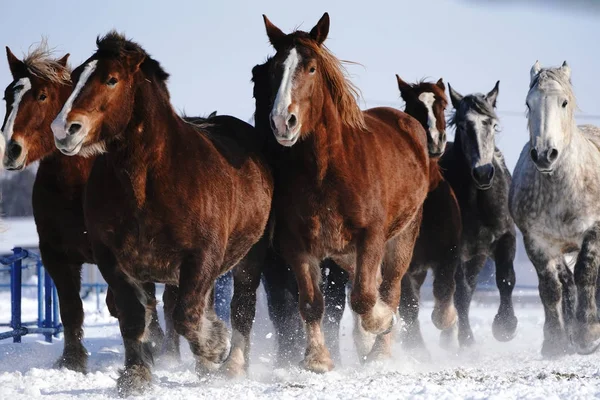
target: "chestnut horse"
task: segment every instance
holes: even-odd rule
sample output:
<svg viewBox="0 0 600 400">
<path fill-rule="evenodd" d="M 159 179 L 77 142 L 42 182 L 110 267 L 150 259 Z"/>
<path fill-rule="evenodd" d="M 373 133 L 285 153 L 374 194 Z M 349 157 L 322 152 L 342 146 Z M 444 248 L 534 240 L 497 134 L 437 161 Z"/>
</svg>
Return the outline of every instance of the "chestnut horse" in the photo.
<svg viewBox="0 0 600 400">
<path fill-rule="evenodd" d="M 456 324 L 457 314 L 453 301 L 455 289 L 455 273 L 460 264 L 460 244 L 462 228 L 460 209 L 452 187 L 442 176 L 438 162 L 446 146 L 446 127 L 445 112 L 448 102 L 445 92 L 445 86 L 441 78 L 435 83 L 422 81 L 414 84 L 408 84 L 396 75 L 401 95 L 406 104 L 405 112 L 417 119 L 426 131 L 430 158 L 430 191 L 423 205 L 423 216 L 419 236 L 416 242 L 409 272 L 402 280 L 402 293 L 400 307 L 400 315 L 405 323 L 404 346 L 426 352 L 418 320 L 420 289 L 425 279 L 428 268 L 432 269 L 434 275 L 433 292 L 435 302 L 432 318 L 434 325 L 442 331 Z"/>
<path fill-rule="evenodd" d="M 267 240 L 261 240 L 270 213 L 273 185 L 269 169 L 260 153 L 255 130 L 245 122 L 229 116 L 216 116 L 209 123 L 197 125 L 186 122 L 173 110 L 166 87 L 167 75 L 158 62 L 149 56 L 141 46 L 114 32 L 97 40 L 97 51 L 73 72 L 74 90 L 52 124 L 56 146 L 65 154 L 107 152 L 94 163 L 86 189 L 84 208 L 86 222 L 99 268 L 114 294 L 125 348 L 125 368 L 116 382 L 121 396 L 145 390 L 151 380 L 149 356 L 142 346 L 147 320 L 143 292 L 139 289 L 142 282 L 163 282 L 179 286 L 173 317 L 176 331 L 187 339 L 195 358 L 198 373 L 213 368 L 222 361 L 228 350 L 228 335 L 224 324 L 207 305 L 213 301 L 212 289 L 217 277 L 240 263 L 235 270 L 235 290 L 232 308 L 233 339 L 228 367 L 238 367 L 249 351 L 249 338 L 260 275 L 256 263 L 263 261 Z"/>
<path fill-rule="evenodd" d="M 298 310 L 298 286 L 291 269 L 282 258 L 277 249 L 277 237 L 272 244 L 269 249 L 268 256 L 263 268 L 263 282 L 267 296 L 269 315 L 274 326 L 278 344 L 277 361 L 278 365 L 287 365 L 303 354 L 304 328 Z M 346 303 L 346 285 L 348 281 L 348 274 L 329 258 L 321 263 L 322 275 L 321 287 L 326 299 L 325 306 L 324 331 L 325 337 L 335 362 L 341 362 L 341 356 L 339 342 L 339 330 Z M 282 157 L 285 157 L 286 148 L 278 144 L 272 132 L 269 115 L 272 108 L 270 66 L 273 58 L 269 58 L 265 63 L 257 65 L 252 69 L 253 95 L 255 99 L 255 113 L 254 118 L 255 128 L 261 131 L 265 138 L 264 149 L 275 177 L 278 173 Z"/>
<path fill-rule="evenodd" d="M 303 365 L 306 369 L 317 372 L 329 371 L 334 367 L 320 326 L 325 304 L 319 285 L 321 260 L 330 257 L 350 274 L 353 285 L 350 298 L 351 307 L 360 317 L 362 326 L 366 331 L 378 335 L 369 357 L 387 356 L 390 351 L 391 332 L 400 298 L 400 282 L 409 265 L 421 220 L 422 205 L 429 188 L 429 162 L 425 132 L 417 121 L 403 112 L 389 108 L 376 108 L 361 112 L 355 98 L 356 90 L 347 79 L 340 63 L 323 44 L 329 31 L 329 17 L 326 12 L 310 33 L 301 31 L 285 34 L 264 16 L 267 34 L 276 51 L 271 63 L 273 106 L 270 113 L 274 136 L 281 145 L 289 147 L 280 161 L 274 200 L 275 236 L 284 259 L 291 265 L 298 283 L 300 311 L 306 327 L 307 346 Z"/>
<path fill-rule="evenodd" d="M 50 125 L 71 92 L 70 69 L 67 64 L 68 54 L 59 59 L 53 58 L 44 40 L 39 46 L 31 50 L 21 61 L 6 47 L 8 62 L 13 80 L 5 89 L 6 112 L 2 130 L 7 142 L 7 150 L 4 155 L 3 164 L 7 170 L 21 170 L 31 163 L 40 160 L 33 191 L 33 211 L 39 238 L 39 248 L 44 265 L 56 285 L 59 300 L 61 318 L 64 329 L 64 346 L 63 353 L 55 365 L 84 373 L 87 368 L 87 352 L 82 343 L 84 314 L 80 293 L 82 263 L 95 263 L 85 226 L 82 206 L 84 189 L 94 158 L 74 157 L 70 158 L 61 154 L 54 145 Z M 145 285 L 152 313 L 149 342 L 158 344 L 162 342 L 163 333 L 158 321 L 154 297 L 154 284 Z M 110 291 L 107 295 L 107 305 L 111 306 Z"/>
</svg>

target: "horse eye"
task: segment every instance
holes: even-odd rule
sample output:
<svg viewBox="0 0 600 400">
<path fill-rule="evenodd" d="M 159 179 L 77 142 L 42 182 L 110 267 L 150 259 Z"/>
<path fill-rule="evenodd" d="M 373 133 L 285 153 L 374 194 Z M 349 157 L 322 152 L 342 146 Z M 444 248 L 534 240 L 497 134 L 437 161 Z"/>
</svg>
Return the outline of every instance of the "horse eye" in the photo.
<svg viewBox="0 0 600 400">
<path fill-rule="evenodd" d="M 112 87 L 116 85 L 118 81 L 116 78 L 112 77 L 106 82 L 107 85 Z"/>
<path fill-rule="evenodd" d="M 482 124 L 483 126 L 487 126 L 491 123 L 487 120 L 482 120 Z"/>
<path fill-rule="evenodd" d="M 310 74 L 314 74 L 316 72 L 316 68 L 315 67 L 311 67 L 309 70 L 309 71 Z"/>
<path fill-rule="evenodd" d="M 44 101 L 47 97 L 45 94 L 41 94 L 39 97 L 40 102 L 41 101 Z"/>
<path fill-rule="evenodd" d="M 565 99 L 562 105 L 563 108 L 567 108 L 566 107 L 568 103 L 567 99 L 566 101 Z"/>
</svg>

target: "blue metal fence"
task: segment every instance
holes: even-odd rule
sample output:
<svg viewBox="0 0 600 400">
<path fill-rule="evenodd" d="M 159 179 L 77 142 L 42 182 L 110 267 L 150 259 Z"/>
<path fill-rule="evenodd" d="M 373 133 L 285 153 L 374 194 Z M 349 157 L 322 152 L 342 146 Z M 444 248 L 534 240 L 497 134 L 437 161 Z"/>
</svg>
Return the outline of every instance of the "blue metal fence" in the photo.
<svg viewBox="0 0 600 400">
<path fill-rule="evenodd" d="M 0 333 L 0 340 L 12 338 L 14 343 L 20 343 L 22 336 L 29 334 L 43 334 L 47 342 L 52 342 L 52 336 L 57 337 L 62 330 L 62 326 L 59 321 L 58 299 L 55 287 L 49 275 L 44 269 L 39 255 L 22 248 L 15 247 L 11 256 L 5 257 L 0 257 L 0 271 L 10 271 L 11 313 L 10 324 L 0 323 L 0 326 L 8 326 L 13 330 Z M 29 322 L 22 321 L 22 288 L 37 287 L 38 315 L 37 321 Z M 38 278 L 37 285 L 22 284 L 22 271 L 32 265 L 22 265 L 25 260 L 34 261 Z"/>
</svg>

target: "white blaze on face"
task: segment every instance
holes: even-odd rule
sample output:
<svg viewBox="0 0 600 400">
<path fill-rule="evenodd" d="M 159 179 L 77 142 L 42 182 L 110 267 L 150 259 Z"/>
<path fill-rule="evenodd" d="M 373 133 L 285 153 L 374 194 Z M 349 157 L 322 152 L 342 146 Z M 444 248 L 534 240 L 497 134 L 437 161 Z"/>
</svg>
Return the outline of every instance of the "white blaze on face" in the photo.
<svg viewBox="0 0 600 400">
<path fill-rule="evenodd" d="M 494 138 L 495 134 L 495 121 L 490 121 L 492 122 L 484 126 L 483 121 L 490 118 L 475 112 L 468 112 L 466 118 L 472 123 L 475 130 L 479 157 L 476 161 L 473 167 L 477 167 L 492 163 L 495 152 L 495 142 Z"/>
<path fill-rule="evenodd" d="M 527 102 L 530 107 L 528 120 L 531 138 L 531 145 L 537 150 L 541 152 L 553 148 L 560 150 L 565 146 L 565 136 L 564 132 L 568 129 L 569 119 L 567 114 L 562 107 L 562 103 L 566 99 L 566 95 L 560 85 L 554 81 L 549 81 L 542 90 L 537 86 L 532 89 L 528 95 Z"/>
<path fill-rule="evenodd" d="M 4 135 L 6 139 L 6 142 L 10 140 L 13 134 L 14 125 L 18 112 L 19 105 L 23 97 L 27 91 L 31 89 L 31 83 L 29 78 L 21 78 L 15 83 L 14 88 L 20 88 L 19 90 L 15 89 L 14 100 L 12 106 L 11 112 L 7 120 L 4 131 Z"/>
<path fill-rule="evenodd" d="M 433 111 L 433 106 L 435 102 L 435 97 L 434 93 L 430 92 L 424 92 L 419 95 L 418 99 L 423 103 L 427 110 L 428 114 L 428 125 L 431 137 L 431 138 L 436 145 L 439 140 L 440 134 L 437 128 L 437 120 L 435 115 Z"/>
<path fill-rule="evenodd" d="M 87 81 L 96 68 L 97 60 L 93 60 L 85 66 L 72 93 L 65 103 L 59 115 L 54 120 L 51 125 L 52 131 L 57 139 L 63 139 L 67 137 L 66 127 L 67 117 L 71 110 L 73 103 L 85 85 Z"/>
<path fill-rule="evenodd" d="M 282 118 L 274 118 L 282 121 L 283 125 L 276 128 L 282 132 L 285 131 L 285 125 L 289 112 L 289 106 L 291 105 L 292 101 L 293 78 L 300 61 L 300 57 L 295 48 L 292 48 L 283 65 L 283 73 L 280 85 L 276 95 L 271 114 L 274 117 L 280 117 Z"/>
</svg>

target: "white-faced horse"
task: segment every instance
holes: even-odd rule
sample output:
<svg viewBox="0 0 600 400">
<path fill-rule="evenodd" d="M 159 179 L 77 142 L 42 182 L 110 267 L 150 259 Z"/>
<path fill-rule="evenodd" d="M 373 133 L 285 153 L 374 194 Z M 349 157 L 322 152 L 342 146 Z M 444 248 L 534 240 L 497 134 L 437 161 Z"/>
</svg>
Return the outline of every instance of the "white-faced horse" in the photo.
<svg viewBox="0 0 600 400">
<path fill-rule="evenodd" d="M 571 71 L 566 62 L 559 68 L 542 68 L 537 61 L 531 70 L 530 88 L 526 99 L 530 139 L 523 149 L 514 173 L 509 199 L 510 212 L 524 236 L 526 251 L 538 274 L 540 295 L 545 311 L 544 340 L 542 350 L 543 356 L 556 356 L 569 352 L 573 343 L 579 353 L 588 353 L 595 350 L 600 342 L 600 329 L 595 298 L 600 254 L 600 208 L 598 203 L 600 196 L 600 129 L 590 126 L 577 126 L 574 117 L 576 103 L 570 79 Z M 565 254 L 578 252 L 573 274 L 564 260 Z"/>
</svg>

